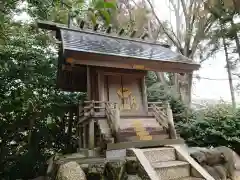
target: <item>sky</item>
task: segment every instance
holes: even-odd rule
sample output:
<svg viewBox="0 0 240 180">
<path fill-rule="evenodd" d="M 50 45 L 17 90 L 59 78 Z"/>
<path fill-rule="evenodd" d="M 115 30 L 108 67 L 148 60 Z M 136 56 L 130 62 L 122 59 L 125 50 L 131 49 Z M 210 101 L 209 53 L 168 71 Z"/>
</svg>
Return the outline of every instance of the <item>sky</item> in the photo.
<svg viewBox="0 0 240 180">
<path fill-rule="evenodd" d="M 229 89 L 228 77 L 226 69 L 224 67 L 226 64 L 224 52 L 220 52 L 215 55 L 216 56 L 210 58 L 203 63 L 202 62 L 200 70 L 195 72 L 195 74 L 197 74 L 201 77 L 213 79 L 220 79 L 218 80 L 214 80 L 202 79 L 200 80 L 194 79 L 193 84 L 193 93 L 192 95 L 193 99 L 212 99 L 219 100 L 221 99 L 227 101 L 231 101 L 230 88 Z M 174 15 L 170 13 L 168 6 L 166 2 L 168 0 L 153 0 L 155 9 L 158 15 L 161 20 L 167 20 L 173 22 L 173 27 L 174 25 Z M 236 100 L 240 102 L 240 97 L 236 92 Z M 237 82 L 236 80 L 235 80 L 234 81 L 235 86 Z M 224 79 L 226 80 L 221 80 Z"/>
<path fill-rule="evenodd" d="M 227 78 L 228 78 L 226 69 L 224 67 L 226 63 L 224 57 L 225 57 L 224 52 L 220 52 L 214 57 L 210 58 L 203 63 L 202 62 L 200 70 L 195 72 L 195 74 L 200 75 L 198 76 L 213 79 L 220 79 L 218 80 L 199 79 L 194 79 L 193 84 L 193 91 L 192 89 L 193 94 L 192 95 L 193 99 L 211 99 L 218 100 L 222 99 L 226 101 L 231 101 L 229 86 Z M 173 23 L 173 27 L 174 25 L 174 17 L 170 12 L 166 2 L 169 0 L 153 0 L 155 9 L 158 15 L 161 20 L 171 20 Z M 22 20 L 24 21 L 29 19 L 29 18 L 26 13 L 24 13 L 19 16 L 14 17 L 17 20 Z M 240 95 L 236 94 L 236 100 L 240 102 Z M 234 83 L 236 84 L 237 82 L 235 79 Z M 221 79 L 226 79 L 224 80 Z"/>
</svg>

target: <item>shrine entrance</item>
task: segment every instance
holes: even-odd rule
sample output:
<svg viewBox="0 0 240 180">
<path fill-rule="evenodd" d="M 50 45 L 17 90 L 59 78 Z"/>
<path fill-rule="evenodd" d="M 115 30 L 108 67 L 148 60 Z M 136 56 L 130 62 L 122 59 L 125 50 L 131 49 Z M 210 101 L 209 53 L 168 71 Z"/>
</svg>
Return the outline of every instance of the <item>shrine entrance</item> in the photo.
<svg viewBox="0 0 240 180">
<path fill-rule="evenodd" d="M 117 102 L 119 106 L 119 109 L 121 113 L 121 115 L 144 115 L 148 112 L 144 108 L 144 106 L 142 96 L 142 91 L 141 82 L 143 77 L 137 77 L 133 75 L 121 75 L 117 74 L 119 75 L 105 75 L 105 83 L 107 87 L 106 90 L 108 91 L 106 92 L 108 99 L 108 101 Z"/>
</svg>

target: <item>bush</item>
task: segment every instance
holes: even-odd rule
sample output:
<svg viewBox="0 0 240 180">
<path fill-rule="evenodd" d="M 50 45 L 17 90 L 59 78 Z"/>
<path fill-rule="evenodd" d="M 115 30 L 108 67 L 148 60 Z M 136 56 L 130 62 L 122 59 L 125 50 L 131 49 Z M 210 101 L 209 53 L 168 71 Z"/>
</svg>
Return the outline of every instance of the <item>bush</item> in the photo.
<svg viewBox="0 0 240 180">
<path fill-rule="evenodd" d="M 215 106 L 211 106 L 206 109 L 193 112 L 190 119 L 187 121 L 185 121 L 186 118 L 182 117 L 182 121 L 178 121 L 176 124 L 177 131 L 180 133 L 181 137 L 185 139 L 188 145 L 193 146 L 207 147 L 214 146 L 212 147 L 219 146 L 225 146 L 229 147 L 233 149 L 240 154 L 240 110 L 237 110 L 237 112 L 233 112 L 232 108 L 229 106 L 224 104 L 220 104 Z"/>
</svg>

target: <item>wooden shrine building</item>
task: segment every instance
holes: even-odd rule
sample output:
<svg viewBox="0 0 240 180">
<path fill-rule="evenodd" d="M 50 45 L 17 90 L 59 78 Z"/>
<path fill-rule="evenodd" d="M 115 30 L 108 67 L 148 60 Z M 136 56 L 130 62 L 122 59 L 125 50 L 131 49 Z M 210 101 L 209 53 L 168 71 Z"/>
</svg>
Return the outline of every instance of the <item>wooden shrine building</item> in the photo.
<svg viewBox="0 0 240 180">
<path fill-rule="evenodd" d="M 145 77 L 148 71 L 183 73 L 190 73 L 195 70 L 199 69 L 200 65 L 181 55 L 172 51 L 168 48 L 162 46 L 158 44 L 136 39 L 116 36 L 106 33 L 99 33 L 95 31 L 84 30 L 80 28 L 69 28 L 63 25 L 44 22 L 39 22 L 38 25 L 41 28 L 54 31 L 59 42 L 59 57 L 57 77 L 57 87 L 65 91 L 76 91 L 87 92 L 88 100 L 83 103 L 79 106 L 78 123 L 79 149 L 94 149 L 103 145 L 103 142 L 110 143 L 114 143 L 145 140 L 175 139 L 176 135 L 172 118 L 170 107 L 163 106 L 161 102 L 157 103 L 148 103 L 147 98 L 145 81 Z"/>
</svg>

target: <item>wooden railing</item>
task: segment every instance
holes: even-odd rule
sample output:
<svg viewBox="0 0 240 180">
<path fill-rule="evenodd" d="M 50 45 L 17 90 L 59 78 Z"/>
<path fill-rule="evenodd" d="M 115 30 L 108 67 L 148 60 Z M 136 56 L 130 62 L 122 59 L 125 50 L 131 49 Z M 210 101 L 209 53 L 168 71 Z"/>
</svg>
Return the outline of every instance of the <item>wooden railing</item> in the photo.
<svg viewBox="0 0 240 180">
<path fill-rule="evenodd" d="M 118 106 L 118 104 L 114 102 L 102 101 L 86 101 L 81 105 L 79 107 L 79 119 L 78 123 L 80 126 L 78 127 L 83 127 L 81 131 L 81 137 L 84 141 L 84 147 L 94 147 L 94 137 L 91 136 L 91 134 L 94 134 L 94 129 L 96 119 L 94 118 L 103 118 L 107 119 L 107 123 L 109 126 L 112 135 L 116 134 L 119 128 L 120 122 L 120 114 Z M 172 139 L 176 139 L 177 138 L 176 131 L 174 125 L 172 113 L 170 106 L 168 104 L 160 102 L 152 102 L 148 103 L 148 114 L 155 117 L 159 124 L 168 130 L 169 134 Z"/>
<path fill-rule="evenodd" d="M 154 115 L 159 124 L 163 126 L 164 127 L 169 130 L 170 136 L 172 139 L 176 139 L 177 137 L 176 129 L 175 128 L 173 118 L 172 111 L 169 104 L 168 103 L 158 102 L 149 102 L 148 105 L 148 111 Z"/>
<path fill-rule="evenodd" d="M 161 107 L 156 106 L 158 105 L 153 104 L 151 105 L 152 109 L 152 112 L 159 123 L 161 125 L 167 129 L 169 128 L 168 123 L 168 118 L 166 114 L 165 114 L 163 110 L 166 110 Z"/>
<path fill-rule="evenodd" d="M 109 125 L 111 125 L 111 128 L 115 134 L 118 130 L 119 126 L 120 114 L 119 110 L 118 105 L 117 103 L 111 103 L 107 102 L 109 103 L 105 103 L 105 110 L 107 118 Z"/>
<path fill-rule="evenodd" d="M 118 104 L 114 102 L 104 101 L 84 101 L 83 105 L 81 106 L 81 110 L 79 110 L 79 123 L 82 123 L 91 117 L 106 116 L 108 121 L 108 123 L 111 128 L 114 132 L 116 132 L 119 126 L 120 112 L 119 114 Z"/>
<path fill-rule="evenodd" d="M 79 114 L 78 127 L 79 147 L 84 149 L 93 149 L 101 138 L 103 138 L 102 145 L 106 143 L 114 143 L 114 139 L 111 134 L 115 134 L 118 128 L 119 122 L 119 111 L 117 105 L 118 104 L 113 102 L 97 101 L 85 101 L 81 104 L 79 104 Z M 101 122 L 96 123 L 96 119 L 94 118 L 100 118 L 100 122 L 102 117 L 103 118 L 107 119 L 107 123 L 109 126 L 109 130 L 105 129 L 101 126 L 105 123 Z M 99 136 L 98 132 L 102 132 L 100 136 Z"/>
</svg>

